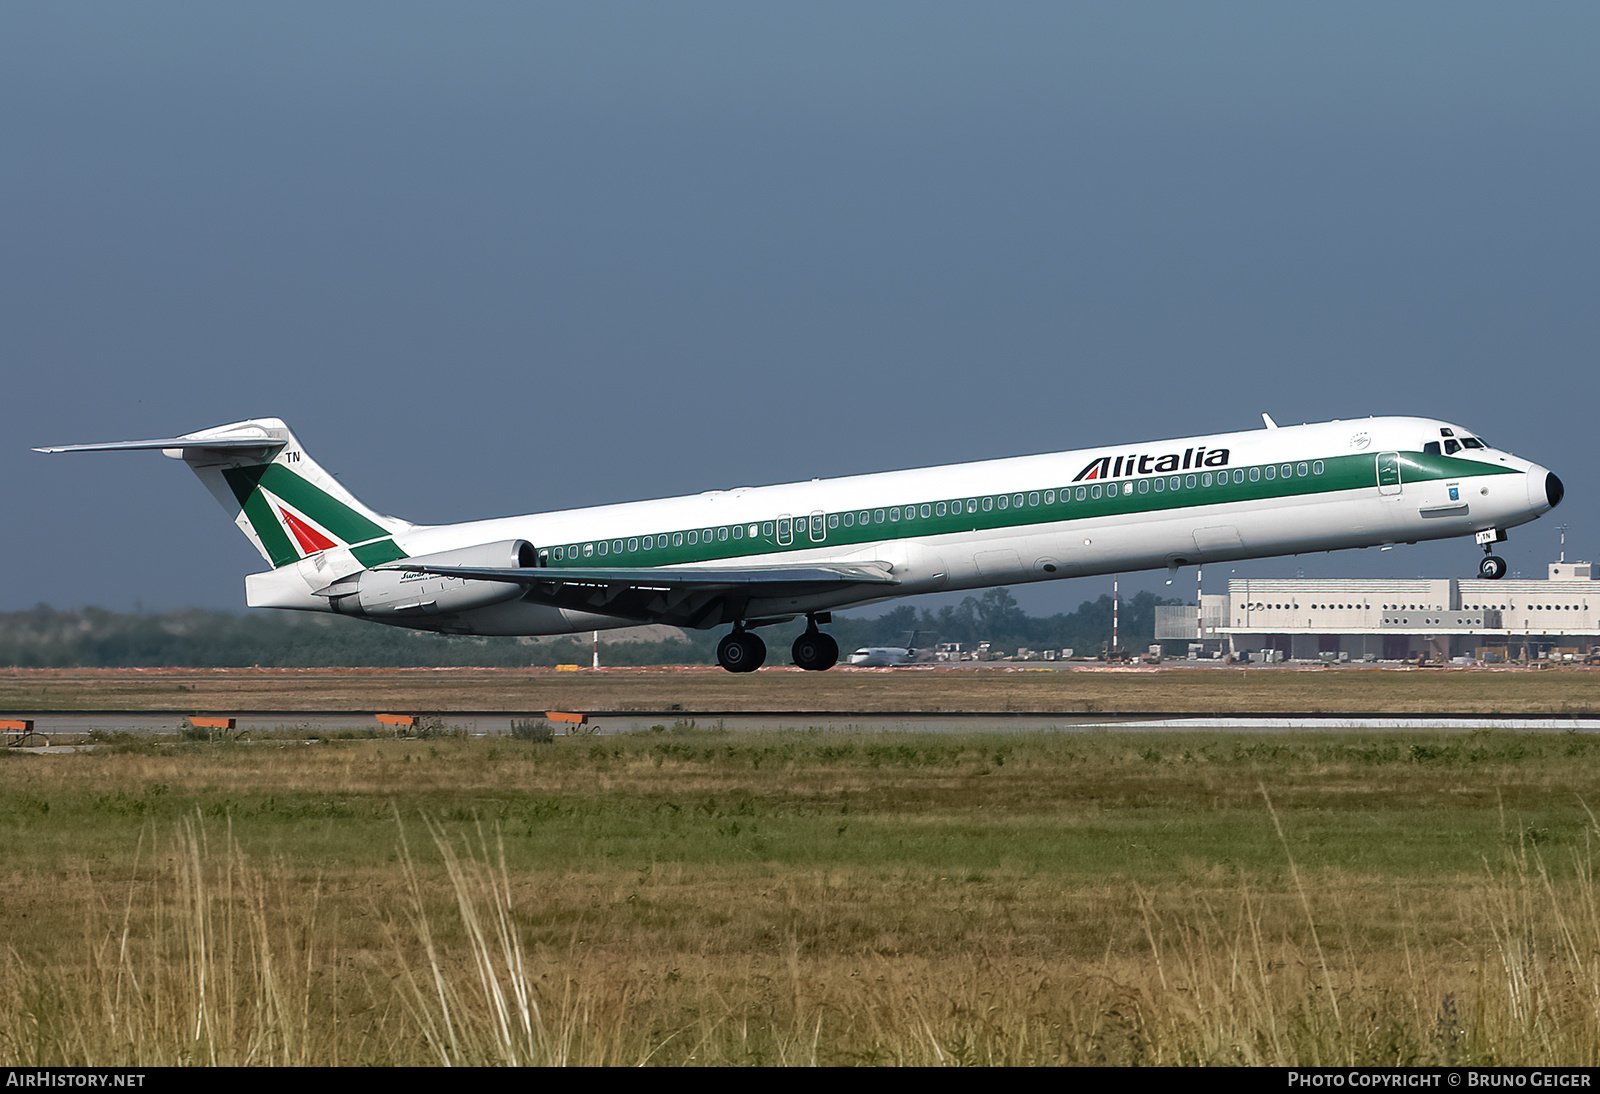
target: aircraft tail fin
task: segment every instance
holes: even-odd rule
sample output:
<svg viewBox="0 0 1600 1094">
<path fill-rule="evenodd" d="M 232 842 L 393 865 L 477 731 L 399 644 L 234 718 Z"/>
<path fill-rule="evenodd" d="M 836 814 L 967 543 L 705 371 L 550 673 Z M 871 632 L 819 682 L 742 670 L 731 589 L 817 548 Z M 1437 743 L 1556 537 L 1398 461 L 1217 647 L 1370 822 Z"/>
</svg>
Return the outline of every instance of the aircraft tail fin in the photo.
<svg viewBox="0 0 1600 1094">
<path fill-rule="evenodd" d="M 282 420 L 262 417 L 171 438 L 73 445 L 37 449 L 42 452 L 144 450 L 154 449 L 188 464 L 274 569 L 333 548 L 348 548 L 363 565 L 376 565 L 405 556 L 391 538 L 413 526 L 407 522 L 371 511 L 309 457 Z"/>
</svg>

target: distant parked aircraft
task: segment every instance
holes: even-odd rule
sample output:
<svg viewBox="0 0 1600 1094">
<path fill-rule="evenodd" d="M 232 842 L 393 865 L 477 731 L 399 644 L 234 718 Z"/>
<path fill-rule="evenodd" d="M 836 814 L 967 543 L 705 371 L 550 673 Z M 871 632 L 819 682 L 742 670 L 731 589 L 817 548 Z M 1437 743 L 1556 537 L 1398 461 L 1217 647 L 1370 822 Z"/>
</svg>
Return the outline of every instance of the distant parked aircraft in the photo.
<svg viewBox="0 0 1600 1094">
<path fill-rule="evenodd" d="M 905 647 L 883 646 L 863 647 L 850 654 L 847 660 L 848 664 L 859 667 L 892 667 L 914 663 L 918 652 L 914 644 L 918 632 L 912 631 Z"/>
</svg>

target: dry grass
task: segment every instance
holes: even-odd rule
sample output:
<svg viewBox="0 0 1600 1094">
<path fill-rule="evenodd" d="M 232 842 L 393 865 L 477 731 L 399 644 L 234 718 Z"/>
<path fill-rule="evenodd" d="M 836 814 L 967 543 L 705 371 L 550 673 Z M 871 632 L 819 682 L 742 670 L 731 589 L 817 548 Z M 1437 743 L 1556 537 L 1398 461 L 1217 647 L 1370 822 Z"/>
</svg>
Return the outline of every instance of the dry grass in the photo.
<svg viewBox="0 0 1600 1094">
<path fill-rule="evenodd" d="M 1594 745 L 1582 735 L 1461 735 L 880 737 L 824 733 L 751 736 L 694 731 L 538 745 L 467 741 L 148 745 L 99 755 L 6 757 L 0 763 L 0 900 L 9 916 L 0 966 L 0 1062 L 7 1064 L 1327 1064 L 1600 1063 L 1600 827 L 1581 802 L 1600 800 Z"/>
</svg>

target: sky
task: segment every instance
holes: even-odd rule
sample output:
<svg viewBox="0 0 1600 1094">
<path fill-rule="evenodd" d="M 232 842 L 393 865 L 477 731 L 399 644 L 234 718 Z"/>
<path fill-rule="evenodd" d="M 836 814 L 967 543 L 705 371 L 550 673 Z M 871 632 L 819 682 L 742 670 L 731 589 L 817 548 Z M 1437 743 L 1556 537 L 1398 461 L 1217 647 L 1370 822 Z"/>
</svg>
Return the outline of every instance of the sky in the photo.
<svg viewBox="0 0 1600 1094">
<path fill-rule="evenodd" d="M 242 575 L 266 566 L 183 465 L 150 453 L 40 456 L 37 445 L 168 436 L 254 416 L 284 417 L 313 456 L 376 510 L 432 524 L 746 485 L 1255 428 L 1265 410 L 1281 424 L 1396 413 L 1452 419 L 1563 477 L 1566 503 L 1502 545 L 1513 572 L 1542 577 L 1566 524 L 1567 558 L 1600 557 L 1592 448 L 1600 322 L 1600 6 L 1588 3 L 701 3 L 83 3 L 0 5 L 0 484 L 11 533 L 0 537 L 0 607 L 243 608 Z M 1480 553 L 1468 540 L 1230 565 L 1233 576 L 1471 577 Z M 1109 589 L 1108 579 L 1081 579 L 1015 590 L 1030 612 L 1064 611 Z M 1123 585 L 1191 595 L 1159 574 Z"/>
</svg>

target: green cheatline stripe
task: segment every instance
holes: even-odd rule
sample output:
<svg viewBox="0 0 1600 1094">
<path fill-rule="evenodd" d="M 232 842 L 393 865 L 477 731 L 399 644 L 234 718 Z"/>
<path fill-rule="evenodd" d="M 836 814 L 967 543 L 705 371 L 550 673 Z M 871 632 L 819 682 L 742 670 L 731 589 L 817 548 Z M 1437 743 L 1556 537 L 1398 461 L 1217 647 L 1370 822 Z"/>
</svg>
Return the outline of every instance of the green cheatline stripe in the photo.
<svg viewBox="0 0 1600 1094">
<path fill-rule="evenodd" d="M 909 498 L 865 507 L 867 511 L 902 511 L 909 503 L 919 512 L 916 518 L 826 528 L 822 541 L 810 540 L 808 514 L 794 514 L 792 542 L 783 545 L 768 535 L 626 551 L 627 535 L 621 552 L 609 550 L 602 565 L 645 566 L 707 562 L 811 549 L 818 546 L 844 546 L 1176 510 L 1200 510 L 1223 504 L 1295 498 L 1378 487 L 1377 452 L 1352 455 L 1272 461 L 1275 472 L 1287 465 L 1297 472 L 1291 477 L 1265 478 L 1267 463 L 1243 464 L 1073 483 L 1056 489 L 1056 503 L 975 512 L 921 517 L 920 505 L 982 497 L 1000 498 L 999 494 Z M 1399 456 L 1401 488 L 1439 480 L 1517 473 L 1516 469 L 1448 456 L 1402 451 Z M 550 567 L 595 566 L 602 556 L 551 558 Z M 1096 486 L 1115 495 L 1062 501 L 1068 491 Z M 1188 487 L 1187 480 L 1209 474 L 1228 477 L 1226 484 L 1214 477 L 1211 486 Z M 696 529 L 654 529 L 648 535 L 700 533 L 709 530 L 703 526 Z M 1157 492 L 1152 485 L 1158 478 L 1168 485 L 1174 477 L 1183 480 L 1182 488 Z M 1325 466 L 1321 474 L 1299 475 L 1300 464 Z M 775 523 L 776 513 L 741 525 Z M 1233 471 L 1243 472 L 1243 482 L 1232 483 Z M 1007 490 L 1004 497 L 1034 492 Z M 1252 466 L 1259 472 L 1255 482 L 1248 478 Z M 1135 493 L 1122 493 L 1124 485 L 1132 483 Z M 844 511 L 828 510 L 829 518 Z M 709 528 L 715 535 L 722 525 Z"/>
</svg>

